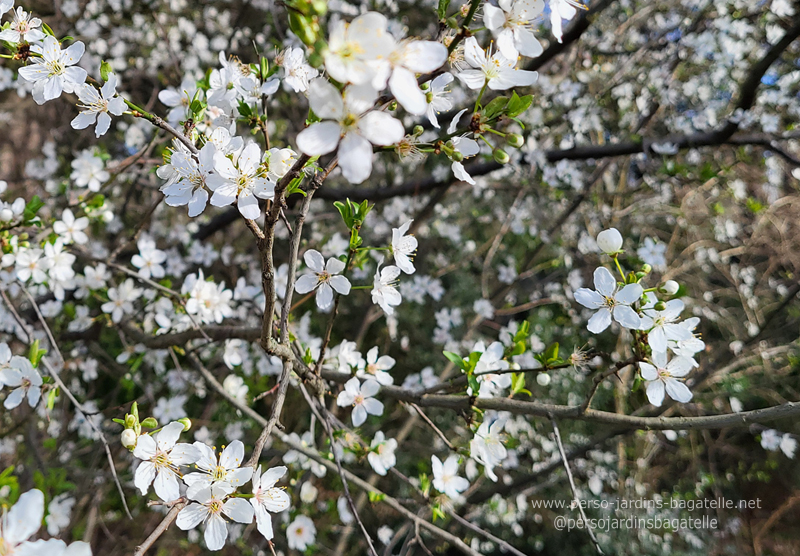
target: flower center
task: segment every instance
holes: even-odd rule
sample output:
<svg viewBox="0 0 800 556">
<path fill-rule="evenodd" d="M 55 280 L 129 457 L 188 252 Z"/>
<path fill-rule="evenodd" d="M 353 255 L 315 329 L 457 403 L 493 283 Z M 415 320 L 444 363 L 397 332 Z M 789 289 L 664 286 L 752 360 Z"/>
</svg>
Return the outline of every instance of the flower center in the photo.
<svg viewBox="0 0 800 556">
<path fill-rule="evenodd" d="M 363 404 L 364 400 L 364 396 L 360 394 L 355 397 L 355 399 L 353 405 L 359 405 Z"/>
<path fill-rule="evenodd" d="M 218 481 L 222 480 L 226 477 L 227 473 L 227 469 L 223 467 L 218 465 L 215 469 L 213 475 L 213 479 L 214 481 Z"/>
<path fill-rule="evenodd" d="M 340 123 L 342 127 L 345 131 L 349 131 L 354 129 L 357 124 L 359 119 L 357 115 L 351 113 L 344 116 Z"/>
<path fill-rule="evenodd" d="M 48 77 L 59 76 L 64 74 L 66 68 L 63 63 L 59 60 L 54 60 L 47 63 L 46 66 L 50 72 Z"/>
<path fill-rule="evenodd" d="M 219 514 L 222 510 L 223 506 L 223 502 L 217 499 L 213 499 L 208 502 L 209 513 Z"/>
<path fill-rule="evenodd" d="M 167 453 L 161 450 L 158 450 L 154 459 L 153 458 L 153 462 L 156 468 L 166 468 L 170 467 L 170 463 L 169 458 Z"/>
</svg>

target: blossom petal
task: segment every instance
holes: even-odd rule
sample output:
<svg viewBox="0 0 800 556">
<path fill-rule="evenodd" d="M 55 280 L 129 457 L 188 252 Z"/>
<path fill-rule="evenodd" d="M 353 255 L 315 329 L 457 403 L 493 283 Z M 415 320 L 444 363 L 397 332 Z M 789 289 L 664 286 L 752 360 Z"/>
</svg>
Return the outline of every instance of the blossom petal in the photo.
<svg viewBox="0 0 800 556">
<path fill-rule="evenodd" d="M 339 143 L 341 134 L 341 129 L 338 123 L 329 121 L 314 123 L 309 127 L 298 134 L 296 138 L 296 142 L 300 151 L 310 156 L 320 156 L 334 151 Z"/>
</svg>

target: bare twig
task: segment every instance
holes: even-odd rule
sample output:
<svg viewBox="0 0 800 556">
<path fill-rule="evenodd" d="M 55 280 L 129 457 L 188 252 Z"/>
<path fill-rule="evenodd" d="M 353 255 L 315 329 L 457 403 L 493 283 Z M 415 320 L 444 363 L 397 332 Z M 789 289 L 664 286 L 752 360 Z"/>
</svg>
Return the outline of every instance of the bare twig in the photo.
<svg viewBox="0 0 800 556">
<path fill-rule="evenodd" d="M 179 512 L 187 505 L 187 501 L 184 499 L 180 499 L 169 511 L 153 532 L 149 535 L 143 543 L 136 548 L 133 556 L 143 556 L 169 527 L 176 518 Z"/>
<path fill-rule="evenodd" d="M 603 554 L 602 550 L 584 511 L 582 504 L 575 485 L 573 477 L 563 445 L 557 423 L 555 419 L 551 418 L 554 434 L 562 461 L 566 472 L 575 503 L 578 507 L 580 513 L 587 531 L 598 553 Z"/>
<path fill-rule="evenodd" d="M 132 520 L 133 518 L 128 507 L 124 491 L 117 475 L 111 450 L 103 433 L 91 418 L 89 414 L 66 386 L 55 369 L 46 357 L 42 357 L 41 364 L 47 369 L 48 373 L 57 385 L 65 394 L 78 411 L 82 414 L 103 445 L 114 481 L 120 495 L 124 509 L 128 518 Z M 53 346 L 62 361 L 62 367 L 64 360 L 59 351 L 52 334 L 43 316 L 30 292 L 20 283 L 22 290 L 30 301 Z M 32 331 L 28 325 L 20 316 L 8 297 L 4 289 L 0 289 L 0 294 L 14 317 L 20 325 L 26 332 L 28 343 L 33 341 Z"/>
</svg>

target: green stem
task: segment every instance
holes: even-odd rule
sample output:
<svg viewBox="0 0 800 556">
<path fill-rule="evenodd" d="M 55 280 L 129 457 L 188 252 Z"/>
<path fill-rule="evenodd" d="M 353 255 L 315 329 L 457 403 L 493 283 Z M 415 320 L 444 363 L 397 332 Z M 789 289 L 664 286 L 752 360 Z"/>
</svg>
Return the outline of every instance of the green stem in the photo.
<svg viewBox="0 0 800 556">
<path fill-rule="evenodd" d="M 484 84 L 480 91 L 474 107 L 473 113 L 477 113 L 480 105 L 480 102 L 483 96 L 488 85 L 488 79 L 486 79 Z"/>
<path fill-rule="evenodd" d="M 615 262 L 617 269 L 622 277 L 622 281 L 625 282 L 626 278 L 625 274 L 620 264 L 617 256 L 615 255 L 613 258 Z"/>
</svg>

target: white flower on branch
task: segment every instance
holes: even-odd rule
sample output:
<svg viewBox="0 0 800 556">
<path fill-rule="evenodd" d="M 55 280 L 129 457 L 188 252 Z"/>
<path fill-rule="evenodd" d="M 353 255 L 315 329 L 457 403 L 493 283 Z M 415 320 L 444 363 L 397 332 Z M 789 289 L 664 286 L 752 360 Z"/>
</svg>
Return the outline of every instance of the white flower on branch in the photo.
<svg viewBox="0 0 800 556">
<path fill-rule="evenodd" d="M 432 484 L 437 490 L 453 500 L 458 500 L 463 492 L 469 487 L 469 481 L 465 478 L 458 476 L 459 461 L 457 455 L 452 454 L 443 462 L 435 455 L 431 455 L 432 469 L 434 478 Z"/>
<path fill-rule="evenodd" d="M 523 87 L 530 86 L 538 80 L 538 72 L 515 69 L 517 58 L 509 59 L 500 52 L 488 53 L 481 49 L 474 37 L 469 37 L 464 44 L 465 59 L 471 68 L 460 72 L 456 75 L 467 88 L 475 90 L 481 89 L 485 86 L 492 90 L 504 90 L 514 87 Z"/>
<path fill-rule="evenodd" d="M 253 467 L 240 467 L 244 457 L 244 444 L 238 440 L 233 440 L 221 453 L 218 459 L 212 448 L 200 441 L 193 444 L 199 455 L 195 464 L 200 471 L 187 474 L 182 478 L 188 487 L 187 496 L 193 498 L 201 490 L 218 485 L 224 485 L 235 490 L 245 484 L 251 479 L 253 472 Z"/>
<path fill-rule="evenodd" d="M 691 391 L 680 379 L 689 373 L 692 367 L 691 361 L 684 357 L 676 356 L 668 361 L 667 353 L 654 351 L 651 356 L 650 363 L 644 362 L 639 363 L 642 378 L 647 381 L 646 390 L 647 397 L 651 404 L 659 407 L 663 403 L 665 392 L 674 400 L 683 403 L 689 402 L 693 396 Z"/>
<path fill-rule="evenodd" d="M 13 12 L 14 20 L 7 29 L 0 32 L 0 40 L 15 44 L 22 42 L 26 42 L 31 43 L 41 41 L 45 38 L 45 34 L 41 29 L 42 20 L 33 16 L 20 6 Z"/>
<path fill-rule="evenodd" d="M 337 404 L 341 407 L 353 406 L 352 419 L 353 426 L 357 427 L 363 424 L 366 420 L 368 414 L 379 416 L 383 414 L 384 407 L 382 403 L 374 397 L 380 389 L 380 385 L 375 379 L 368 379 L 362 385 L 357 377 L 353 377 L 346 383 L 343 391 L 339 393 L 337 400 Z"/>
<path fill-rule="evenodd" d="M 222 549 L 228 536 L 228 528 L 223 515 L 238 523 L 249 524 L 253 521 L 254 511 L 249 502 L 243 498 L 230 498 L 229 495 L 233 493 L 234 489 L 226 484 L 216 484 L 209 488 L 204 488 L 190 497 L 194 502 L 181 510 L 176 519 L 176 525 L 183 530 L 193 529 L 205 522 L 204 538 L 208 549 L 214 551 Z"/>
<path fill-rule="evenodd" d="M 33 366 L 30 360 L 21 356 L 14 356 L 5 364 L 0 364 L 0 387 L 8 386 L 12 389 L 4 403 L 4 407 L 9 410 L 18 407 L 26 397 L 30 407 L 36 407 L 41 397 L 41 387 L 43 383 L 42 379 L 38 372 Z M 8 350 L 6 343 L 1 345 Z"/>
<path fill-rule="evenodd" d="M 367 456 L 368 462 L 374 471 L 380 475 L 385 476 L 390 468 L 395 467 L 396 461 L 395 451 L 398 445 L 396 439 L 392 438 L 386 439 L 383 431 L 377 431 L 370 444 L 370 451 Z"/>
<path fill-rule="evenodd" d="M 171 171 L 170 175 L 173 179 L 164 184 L 161 189 L 165 196 L 165 203 L 170 206 L 179 206 L 188 205 L 188 215 L 195 218 L 205 210 L 209 197 L 209 180 L 215 169 L 215 162 L 216 148 L 214 142 L 210 141 L 205 144 L 196 157 L 190 153 L 182 150 L 177 150 L 172 153 L 170 160 Z"/>
<path fill-rule="evenodd" d="M 377 91 L 369 84 L 348 86 L 341 94 L 333 85 L 323 78 L 316 78 L 309 84 L 309 103 L 315 114 L 324 121 L 315 123 L 299 133 L 296 139 L 298 148 L 304 153 L 310 156 L 320 156 L 332 152 L 338 148 L 339 165 L 345 178 L 352 183 L 360 183 L 368 178 L 372 170 L 372 145 L 385 146 L 397 144 L 404 138 L 403 124 L 384 111 L 371 110 L 377 98 Z"/>
<path fill-rule="evenodd" d="M 83 55 L 85 48 L 84 43 L 79 41 L 72 44 L 67 49 L 62 51 L 59 42 L 53 37 L 49 35 L 44 38 L 43 46 L 35 45 L 31 47 L 35 52 L 40 53 L 41 57 L 32 58 L 32 63 L 27 66 L 20 68 L 19 73 L 21 77 L 34 83 L 32 95 L 37 104 L 43 104 L 48 101 L 60 97 L 62 92 L 73 93 L 79 85 L 86 81 L 87 74 L 86 70 L 75 66 Z"/>
<path fill-rule="evenodd" d="M 284 466 L 273 467 L 262 474 L 260 465 L 253 474 L 253 497 L 249 500 L 254 510 L 258 530 L 267 540 L 272 539 L 274 535 L 270 513 L 281 513 L 290 507 L 292 501 L 286 491 L 274 486 L 286 473 L 288 469 Z"/>
<path fill-rule="evenodd" d="M 146 495 L 150 485 L 154 483 L 154 489 L 157 495 L 165 502 L 170 502 L 179 498 L 180 494 L 178 479 L 178 470 L 180 466 L 194 463 L 202 456 L 195 446 L 187 443 L 176 443 L 185 427 L 182 423 L 175 421 L 165 426 L 153 436 L 145 434 L 139 437 L 133 455 L 142 460 L 135 472 L 134 483 L 142 495 Z"/>
<path fill-rule="evenodd" d="M 544 13 L 544 0 L 498 0 L 498 8 L 488 3 L 484 4 L 484 25 L 492 32 L 496 39 L 499 51 L 508 59 L 515 60 L 520 54 L 529 57 L 538 57 L 543 51 L 541 44 L 536 38 L 533 31 L 535 21 Z"/>
<path fill-rule="evenodd" d="M 644 291 L 640 284 L 627 284 L 619 290 L 616 280 L 609 270 L 604 267 L 598 267 L 594 273 L 594 282 L 596 291 L 585 288 L 581 288 L 575 292 L 575 300 L 586 307 L 597 311 L 589 320 L 587 328 L 590 332 L 598 334 L 604 331 L 612 322 L 612 316 L 623 327 L 631 329 L 639 329 L 641 325 L 641 320 L 638 314 L 630 306 L 640 299 Z"/>
<path fill-rule="evenodd" d="M 111 122 L 110 114 L 120 116 L 124 113 L 126 106 L 124 99 L 118 96 L 116 91 L 117 79 L 116 74 L 110 73 L 106 82 L 99 91 L 92 85 L 85 83 L 77 87 L 75 91 L 79 99 L 81 111 L 71 122 L 71 126 L 75 129 L 84 129 L 96 122 L 95 133 L 97 138 L 103 135 L 109 130 Z"/>
<path fill-rule="evenodd" d="M 426 115 L 430 122 L 435 128 L 439 129 L 440 127 L 437 116 L 439 113 L 449 111 L 453 106 L 452 101 L 448 98 L 451 92 L 447 90 L 447 86 L 455 79 L 451 73 L 445 73 L 432 80 L 426 93 L 427 108 Z"/>
<path fill-rule="evenodd" d="M 302 552 L 306 550 L 308 546 L 313 545 L 315 541 L 316 529 L 312 520 L 303 514 L 299 515 L 287 526 L 286 535 L 287 542 L 290 549 L 294 549 Z"/>
<path fill-rule="evenodd" d="M 386 314 L 390 316 L 394 314 L 394 307 L 398 306 L 402 301 L 401 295 L 395 286 L 401 271 L 397 266 L 389 265 L 381 269 L 379 265 L 375 272 L 371 294 L 373 303 L 378 304 Z"/>
<path fill-rule="evenodd" d="M 418 246 L 418 240 L 411 234 L 406 235 L 414 220 L 409 220 L 399 228 L 392 228 L 392 234 L 391 249 L 395 264 L 406 274 L 412 274 L 416 271 L 412 261 L 415 252 Z"/>
<path fill-rule="evenodd" d="M 296 291 L 301 294 L 308 293 L 316 289 L 316 305 L 322 310 L 327 310 L 334 304 L 334 290 L 341 295 L 348 295 L 351 289 L 351 285 L 348 279 L 340 274 L 345 270 L 345 263 L 335 257 L 329 258 L 326 265 L 323 257 L 318 251 L 311 249 L 304 253 L 304 260 L 311 271 L 298 279 L 295 286 Z"/>
<path fill-rule="evenodd" d="M 388 21 L 384 15 L 376 12 L 369 12 L 355 18 L 350 24 L 340 19 L 332 24 L 328 41 L 328 48 L 324 55 L 325 68 L 330 76 L 338 82 L 360 85 L 370 82 L 375 74 L 375 63 L 386 58 L 391 54 L 395 44 L 393 37 L 387 31 Z"/>
<path fill-rule="evenodd" d="M 273 199 L 275 184 L 265 176 L 265 172 L 261 164 L 261 149 L 256 143 L 250 142 L 233 161 L 223 153 L 218 151 L 215 156 L 215 173 L 207 177 L 206 183 L 213 192 L 210 202 L 213 206 L 221 207 L 236 203 L 240 212 L 246 219 L 256 220 L 261 214 L 257 198 L 266 199 Z"/>
</svg>

